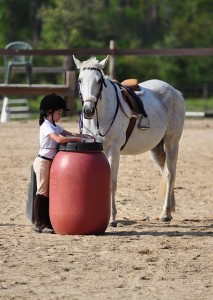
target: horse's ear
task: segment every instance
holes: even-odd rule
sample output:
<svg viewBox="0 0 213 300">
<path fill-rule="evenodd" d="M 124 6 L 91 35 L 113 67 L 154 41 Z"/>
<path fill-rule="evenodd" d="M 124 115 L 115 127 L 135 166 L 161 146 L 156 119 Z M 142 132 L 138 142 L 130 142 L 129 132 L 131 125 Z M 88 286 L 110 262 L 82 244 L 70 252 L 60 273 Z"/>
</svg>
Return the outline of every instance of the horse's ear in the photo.
<svg viewBox="0 0 213 300">
<path fill-rule="evenodd" d="M 109 54 L 105 59 L 99 62 L 99 64 L 101 67 L 102 70 L 106 65 L 108 61 L 109 57 Z"/>
<path fill-rule="evenodd" d="M 77 68 L 80 69 L 81 67 L 82 62 L 79 60 L 73 55 L 73 59 L 75 63 Z"/>
</svg>

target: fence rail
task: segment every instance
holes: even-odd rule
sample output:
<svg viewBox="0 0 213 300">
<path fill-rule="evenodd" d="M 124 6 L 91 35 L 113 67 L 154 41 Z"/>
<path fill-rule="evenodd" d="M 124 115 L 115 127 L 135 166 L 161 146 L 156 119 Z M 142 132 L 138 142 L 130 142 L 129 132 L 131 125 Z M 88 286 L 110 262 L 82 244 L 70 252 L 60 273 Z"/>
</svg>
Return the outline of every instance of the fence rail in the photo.
<svg viewBox="0 0 213 300">
<path fill-rule="evenodd" d="M 0 84 L 0 93 L 3 95 L 23 95 L 30 96 L 30 95 L 34 96 L 43 95 L 49 93 L 58 93 L 64 96 L 73 96 L 74 92 L 74 88 L 72 86 L 60 85 L 51 85 L 34 84 L 30 85 L 26 84 Z"/>
<path fill-rule="evenodd" d="M 139 56 L 160 56 L 164 57 L 187 56 L 213 56 L 213 48 L 189 48 L 167 49 L 143 49 L 139 48 L 135 49 L 116 49 L 114 41 L 110 41 L 110 48 L 100 49 L 50 49 L 12 50 L 0 49 L 0 56 L 9 55 L 16 55 L 39 56 L 62 56 L 64 57 L 74 55 L 78 56 L 85 55 L 110 55 L 109 66 L 109 74 L 111 78 L 114 78 L 115 61 L 114 60 L 115 56 L 124 56 L 128 55 Z M 0 84 L 0 95 L 43 95 L 52 92 L 58 93 L 66 97 L 67 97 L 67 105 L 71 112 L 74 112 L 74 91 L 76 84 L 75 72 L 67 71 L 70 67 L 69 64 L 63 63 L 63 67 L 33 67 L 33 73 L 37 73 L 62 74 L 63 76 L 64 85 L 37 85 L 39 84 L 26 85 Z M 26 72 L 24 68 L 13 68 L 13 71 L 20 73 Z M 0 73 L 4 73 L 4 67 L 0 67 Z"/>
<path fill-rule="evenodd" d="M 69 68 L 61 67 L 33 67 L 32 70 L 33 73 L 48 74 L 62 74 L 69 70 L 67 69 Z M 26 73 L 26 68 L 22 67 L 13 67 L 12 71 L 16 73 Z M 0 67 L 0 73 L 4 73 L 4 67 Z"/>
<path fill-rule="evenodd" d="M 74 105 L 75 107 L 74 98 L 76 86 L 76 81 L 75 72 L 73 71 L 66 71 L 65 74 L 64 79 L 64 83 L 63 85 L 55 84 L 56 85 L 50 84 L 30 84 L 32 85 L 26 84 L 0 84 L 0 95 L 7 95 L 34 96 L 40 96 L 42 95 L 54 93 L 62 95 L 66 97 L 66 101 L 67 107 L 70 111 L 70 115 L 74 113 Z"/>
<path fill-rule="evenodd" d="M 87 49 L 80 48 L 78 49 L 43 49 L 21 50 L 12 50 L 0 49 L 0 55 L 12 55 L 16 54 L 20 55 L 47 56 L 60 56 L 83 55 L 107 55 L 122 56 L 129 55 L 150 56 L 213 56 L 213 48 L 183 48 L 169 49 L 171 48 L 165 49 L 143 49 L 139 48 L 133 49 L 119 49 L 115 48 L 95 49 Z"/>
</svg>

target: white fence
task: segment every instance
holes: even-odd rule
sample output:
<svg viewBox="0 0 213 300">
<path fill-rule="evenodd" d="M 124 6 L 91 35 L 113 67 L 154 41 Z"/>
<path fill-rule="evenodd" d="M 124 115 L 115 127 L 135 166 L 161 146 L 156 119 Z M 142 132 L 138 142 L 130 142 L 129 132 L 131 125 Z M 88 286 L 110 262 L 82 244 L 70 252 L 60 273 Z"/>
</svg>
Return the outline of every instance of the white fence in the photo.
<svg viewBox="0 0 213 300">
<path fill-rule="evenodd" d="M 30 112 L 29 101 L 26 99 L 9 99 L 9 104 L 10 118 L 12 119 L 25 118 L 29 118 L 30 116 Z"/>
<path fill-rule="evenodd" d="M 18 119 L 29 118 L 30 116 L 30 112 L 29 101 L 26 99 L 9 99 L 8 97 L 4 97 L 3 102 L 1 114 L 1 122 L 7 122 L 11 119 Z"/>
</svg>

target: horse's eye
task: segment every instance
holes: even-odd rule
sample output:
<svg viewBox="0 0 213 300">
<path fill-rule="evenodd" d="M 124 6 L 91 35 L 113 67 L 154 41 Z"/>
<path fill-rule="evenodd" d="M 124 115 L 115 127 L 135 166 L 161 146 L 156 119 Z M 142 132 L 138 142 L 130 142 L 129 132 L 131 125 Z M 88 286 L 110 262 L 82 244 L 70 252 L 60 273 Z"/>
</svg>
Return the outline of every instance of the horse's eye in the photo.
<svg viewBox="0 0 213 300">
<path fill-rule="evenodd" d="M 98 82 L 98 84 L 101 84 L 101 79 L 99 79 Z"/>
<path fill-rule="evenodd" d="M 78 83 L 79 85 L 82 81 L 80 78 L 78 81 Z"/>
</svg>

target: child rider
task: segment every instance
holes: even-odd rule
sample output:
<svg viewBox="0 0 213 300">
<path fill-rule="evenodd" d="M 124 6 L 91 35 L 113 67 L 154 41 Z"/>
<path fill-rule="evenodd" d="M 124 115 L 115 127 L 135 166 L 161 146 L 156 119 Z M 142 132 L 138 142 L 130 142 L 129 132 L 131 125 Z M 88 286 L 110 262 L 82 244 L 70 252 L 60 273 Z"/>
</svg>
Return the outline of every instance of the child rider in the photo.
<svg viewBox="0 0 213 300">
<path fill-rule="evenodd" d="M 37 188 L 36 195 L 34 200 L 33 209 L 33 217 L 35 225 L 35 231 L 42 233 L 54 233 L 50 220 L 49 213 L 49 181 L 50 169 L 52 161 L 57 152 L 58 144 L 62 143 L 75 142 L 81 142 L 83 141 L 82 137 L 87 138 L 94 138 L 88 135 L 72 133 L 65 130 L 57 124 L 60 119 L 62 115 L 63 110 L 65 110 L 65 103 L 64 99 L 60 96 L 55 94 L 51 94 L 46 96 L 41 100 L 40 107 L 40 116 L 39 120 L 40 130 L 40 147 L 38 155 L 35 159 L 33 165 L 34 171 L 36 175 Z"/>
</svg>

